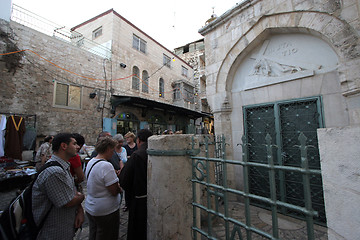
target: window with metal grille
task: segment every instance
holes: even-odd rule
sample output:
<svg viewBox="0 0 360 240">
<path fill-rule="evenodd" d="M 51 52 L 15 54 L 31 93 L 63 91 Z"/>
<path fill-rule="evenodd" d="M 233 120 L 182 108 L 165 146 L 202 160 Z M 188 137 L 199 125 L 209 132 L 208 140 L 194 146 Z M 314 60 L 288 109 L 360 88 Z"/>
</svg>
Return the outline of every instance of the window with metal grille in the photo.
<svg viewBox="0 0 360 240">
<path fill-rule="evenodd" d="M 73 85 L 56 82 L 55 83 L 55 89 L 54 94 L 55 92 L 54 101 L 54 105 L 60 107 L 66 107 L 76 109 L 81 109 L 81 105 L 82 87 Z"/>
<path fill-rule="evenodd" d="M 142 92 L 147 93 L 149 92 L 149 78 L 148 73 L 145 69 L 142 73 Z"/>
<path fill-rule="evenodd" d="M 174 100 L 179 100 L 181 98 L 180 87 L 181 87 L 180 83 L 177 83 L 172 86 L 174 86 L 173 91 L 173 96 Z"/>
<path fill-rule="evenodd" d="M 188 75 L 188 69 L 186 67 L 182 66 L 182 68 L 181 72 L 182 76 L 183 76 L 187 77 Z"/>
<path fill-rule="evenodd" d="M 146 41 L 135 35 L 133 35 L 133 48 L 144 53 L 146 53 L 147 44 Z"/>
<path fill-rule="evenodd" d="M 164 54 L 163 55 L 163 65 L 164 65 L 170 68 L 171 66 L 171 58 L 168 56 Z"/>
<path fill-rule="evenodd" d="M 139 90 L 139 85 L 140 81 L 139 78 L 139 74 L 140 72 L 138 67 L 134 66 L 133 69 L 132 84 L 132 89 Z"/>
<path fill-rule="evenodd" d="M 159 80 L 159 97 L 164 98 L 164 80 L 165 79 L 161 78 Z"/>
<path fill-rule="evenodd" d="M 323 127 L 323 123 L 320 97 L 301 99 L 292 101 L 278 102 L 254 106 L 244 106 L 244 124 L 245 134 L 248 144 L 249 162 L 267 163 L 268 155 L 264 147 L 266 134 L 270 135 L 274 142 L 273 158 L 276 165 L 299 167 L 301 166 L 301 158 L 298 139 L 301 132 L 304 133 L 308 140 L 307 145 L 312 146 L 308 148 L 309 164 L 309 168 L 320 170 L 320 159 L 318 147 L 317 132 L 317 128 Z M 302 175 L 296 172 L 280 170 L 276 172 L 276 182 L 277 196 L 278 200 L 303 207 L 305 204 L 302 179 Z M 249 167 L 249 185 L 250 193 L 261 196 L 270 197 L 269 171 L 265 168 Z M 313 174 L 311 177 L 311 186 L 312 202 L 314 210 L 318 211 L 319 215 L 313 219 L 320 224 L 326 224 L 326 219 L 321 176 Z M 296 217 L 303 218 L 304 216 L 288 209 L 281 209 L 282 213 Z M 252 200 L 252 204 L 267 208 L 271 207 L 263 202 Z"/>
<path fill-rule="evenodd" d="M 185 99 L 187 102 L 194 103 L 194 89 L 193 87 L 189 85 L 184 83 L 184 91 Z"/>
<path fill-rule="evenodd" d="M 92 39 L 94 39 L 102 35 L 102 26 L 96 29 L 92 32 Z"/>
</svg>

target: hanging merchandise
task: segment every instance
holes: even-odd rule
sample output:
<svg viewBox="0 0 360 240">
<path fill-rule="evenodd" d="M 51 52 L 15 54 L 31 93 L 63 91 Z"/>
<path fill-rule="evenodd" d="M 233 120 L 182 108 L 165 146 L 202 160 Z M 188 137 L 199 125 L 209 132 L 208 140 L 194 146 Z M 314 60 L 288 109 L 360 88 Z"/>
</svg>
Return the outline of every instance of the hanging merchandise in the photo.
<svg viewBox="0 0 360 240">
<path fill-rule="evenodd" d="M 6 126 L 5 143 L 5 156 L 15 159 L 17 159 L 22 160 L 23 138 L 23 137 L 25 133 L 25 121 L 23 117 L 15 116 L 11 115 L 7 120 Z"/>
<path fill-rule="evenodd" d="M 5 137 L 6 124 L 7 120 L 6 122 L 6 116 L 4 115 L 0 115 L 0 157 L 4 156 Z"/>
</svg>

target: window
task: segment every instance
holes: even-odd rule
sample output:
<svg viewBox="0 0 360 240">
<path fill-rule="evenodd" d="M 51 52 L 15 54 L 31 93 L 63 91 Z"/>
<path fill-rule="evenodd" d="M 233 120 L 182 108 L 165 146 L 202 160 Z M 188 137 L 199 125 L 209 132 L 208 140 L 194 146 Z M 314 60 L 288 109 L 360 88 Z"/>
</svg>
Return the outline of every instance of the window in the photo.
<svg viewBox="0 0 360 240">
<path fill-rule="evenodd" d="M 71 108 L 80 109 L 81 107 L 81 101 L 82 89 L 81 87 L 68 84 L 66 84 L 55 82 L 55 96 L 54 105 L 57 106 L 69 107 Z"/>
<path fill-rule="evenodd" d="M 163 57 L 163 65 L 165 65 L 170 68 L 171 66 L 171 58 L 168 56 L 164 54 Z"/>
<path fill-rule="evenodd" d="M 149 92 L 149 78 L 148 73 L 145 69 L 142 73 L 142 92 L 147 93 Z"/>
<path fill-rule="evenodd" d="M 183 66 L 182 67 L 181 73 L 182 75 L 183 76 L 187 77 L 188 75 L 188 69 Z"/>
<path fill-rule="evenodd" d="M 133 48 L 144 53 L 146 53 L 146 48 L 147 42 L 135 35 L 133 35 Z"/>
<path fill-rule="evenodd" d="M 140 72 L 138 67 L 134 66 L 133 69 L 132 84 L 132 89 L 139 90 L 139 74 Z"/>
<path fill-rule="evenodd" d="M 194 103 L 194 88 L 192 86 L 185 84 L 184 85 L 184 91 L 185 99 L 187 102 Z"/>
<path fill-rule="evenodd" d="M 94 39 L 102 35 L 102 26 L 96 29 L 92 32 L 92 39 Z"/>
<path fill-rule="evenodd" d="M 164 82 L 163 78 L 160 78 L 159 81 L 159 97 L 165 98 L 164 97 Z"/>
<path fill-rule="evenodd" d="M 181 96 L 180 89 L 180 83 L 176 83 L 175 85 L 174 83 L 174 88 L 173 93 L 174 95 L 173 96 L 174 100 L 179 100 Z"/>
</svg>

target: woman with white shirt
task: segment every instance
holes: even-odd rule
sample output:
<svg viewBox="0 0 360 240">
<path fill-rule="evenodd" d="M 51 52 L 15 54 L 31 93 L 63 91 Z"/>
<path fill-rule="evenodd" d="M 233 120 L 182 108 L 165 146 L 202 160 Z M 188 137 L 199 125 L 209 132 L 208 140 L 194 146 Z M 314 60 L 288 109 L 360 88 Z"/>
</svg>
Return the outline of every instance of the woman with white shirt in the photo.
<svg viewBox="0 0 360 240">
<path fill-rule="evenodd" d="M 102 239 L 118 240 L 120 215 L 119 209 L 121 188 L 120 187 L 118 177 L 113 166 L 109 161 L 114 153 L 114 150 L 118 142 L 112 138 L 108 137 L 100 138 L 95 147 L 98 155 L 89 161 L 86 168 L 85 175 L 87 179 L 87 196 L 85 202 L 85 208 L 86 214 L 89 220 L 89 240 Z"/>
<path fill-rule="evenodd" d="M 119 158 L 120 162 L 120 170 L 122 169 L 127 160 L 127 152 L 125 148 L 123 147 L 124 139 L 123 135 L 121 134 L 117 134 L 112 138 L 115 139 L 118 143 L 118 144 L 115 148 L 115 150 Z"/>
</svg>

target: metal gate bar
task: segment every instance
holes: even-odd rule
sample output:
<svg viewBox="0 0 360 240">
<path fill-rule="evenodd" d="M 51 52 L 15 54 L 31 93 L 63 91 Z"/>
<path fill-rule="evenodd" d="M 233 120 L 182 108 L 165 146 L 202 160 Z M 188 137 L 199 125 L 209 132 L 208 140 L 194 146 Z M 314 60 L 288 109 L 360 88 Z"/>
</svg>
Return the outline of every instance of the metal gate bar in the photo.
<svg viewBox="0 0 360 240">
<path fill-rule="evenodd" d="M 246 229 L 246 239 L 251 240 L 253 232 L 269 239 L 279 239 L 278 224 L 278 207 L 282 207 L 296 211 L 306 216 L 307 230 L 307 235 L 308 239 L 314 239 L 314 232 L 313 219 L 318 213 L 312 209 L 311 193 L 310 186 L 310 174 L 321 174 L 320 170 L 309 169 L 307 155 L 307 150 L 310 146 L 306 146 L 306 138 L 304 134 L 300 133 L 299 139 L 300 144 L 299 146 L 301 154 L 301 167 L 282 166 L 274 165 L 273 156 L 273 148 L 277 146 L 271 144 L 272 140 L 269 134 L 267 134 L 265 147 L 266 147 L 268 158 L 268 164 L 262 163 L 248 162 L 248 158 L 247 143 L 245 137 L 242 138 L 243 142 L 242 146 L 243 152 L 243 157 L 242 161 L 230 160 L 225 159 L 225 154 L 220 158 L 208 158 L 208 147 L 209 141 L 205 140 L 206 152 L 207 152 L 205 157 L 192 156 L 193 175 L 192 179 L 193 193 L 193 228 L 193 238 L 197 239 L 197 232 L 209 239 L 216 239 L 213 233 L 212 224 L 212 217 L 215 216 L 222 218 L 225 222 L 225 235 L 226 239 L 234 239 L 236 233 L 242 239 L 240 228 Z M 276 195 L 275 171 L 277 170 L 297 172 L 302 174 L 303 180 L 305 207 L 298 206 L 277 200 Z M 255 199 L 270 205 L 272 214 L 272 235 L 255 227 L 251 226 L 250 207 L 250 199 Z M 256 195 L 249 192 L 249 167 L 269 169 L 270 193 L 270 198 Z M 228 205 L 228 193 L 232 193 L 244 197 L 245 201 L 245 211 L 246 219 L 245 223 L 239 221 L 229 216 Z M 234 165 L 239 165 L 243 166 L 244 182 L 244 191 L 230 188 L 227 185 L 227 164 Z M 222 164 L 223 172 L 223 184 L 211 183 L 209 175 L 210 171 L 210 162 L 218 163 Z M 200 203 L 196 202 L 197 193 L 196 188 L 197 184 L 201 185 L 206 187 L 207 197 L 207 202 L 206 207 Z M 207 212 L 207 227 L 208 231 L 206 232 L 197 225 L 197 212 L 199 209 Z M 218 207 L 211 209 L 211 194 L 222 198 L 224 202 L 224 214 L 218 211 Z M 230 223 L 234 224 L 234 228 L 230 231 Z"/>
</svg>

